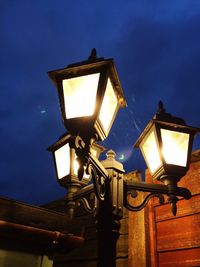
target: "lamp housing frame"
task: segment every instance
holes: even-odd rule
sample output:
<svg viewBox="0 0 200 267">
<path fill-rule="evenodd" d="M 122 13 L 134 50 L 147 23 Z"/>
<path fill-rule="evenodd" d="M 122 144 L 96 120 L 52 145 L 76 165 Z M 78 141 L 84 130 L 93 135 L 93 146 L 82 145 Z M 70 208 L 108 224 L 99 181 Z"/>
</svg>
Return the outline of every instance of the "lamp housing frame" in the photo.
<svg viewBox="0 0 200 267">
<path fill-rule="evenodd" d="M 83 177 L 81 180 L 79 179 L 77 174 L 75 174 L 74 170 L 74 166 L 73 164 L 76 157 L 76 150 L 74 144 L 75 141 L 73 137 L 69 134 L 64 134 L 66 135 L 62 135 L 58 141 L 52 145 L 47 149 L 48 151 L 52 152 L 54 164 L 55 169 L 56 173 L 57 180 L 60 185 L 66 188 L 67 188 L 73 184 L 75 183 L 81 187 L 85 186 L 90 182 L 91 178 L 92 177 L 87 178 Z M 64 176 L 61 178 L 59 178 L 57 166 L 56 161 L 55 151 L 67 144 L 69 145 L 69 154 L 70 152 L 69 158 L 70 162 L 69 163 L 69 174 Z"/>
<path fill-rule="evenodd" d="M 123 93 L 122 89 L 114 63 L 113 59 L 95 58 L 91 58 L 86 61 L 68 65 L 66 68 L 59 69 L 48 72 L 49 77 L 57 88 L 58 92 L 60 105 L 62 116 L 63 122 L 67 130 L 73 135 L 79 135 L 85 140 L 91 139 L 93 137 L 97 134 L 98 138 L 96 139 L 103 141 L 107 136 L 110 130 L 114 120 L 120 107 L 124 107 L 127 105 Z M 86 116 L 67 119 L 65 115 L 65 101 L 64 97 L 62 81 L 66 79 L 70 79 L 92 74 L 96 73 L 100 73 L 97 90 L 95 107 L 94 112 L 91 116 Z M 117 105 L 113 116 L 107 131 L 104 128 L 101 122 L 98 118 L 105 93 L 107 84 L 109 77 L 115 94 L 117 98 Z"/>
<path fill-rule="evenodd" d="M 196 133 L 200 131 L 200 129 L 186 125 L 185 121 L 181 118 L 175 117 L 170 114 L 165 112 L 161 101 L 161 107 L 158 112 L 148 124 L 134 145 L 135 148 L 140 148 L 146 163 L 153 178 L 153 179 L 160 180 L 166 184 L 176 184 L 187 172 L 189 168 L 192 150 L 193 140 Z M 161 129 L 182 133 L 189 134 L 186 165 L 182 166 L 171 164 L 166 162 L 162 153 L 163 142 L 161 134 Z M 142 145 L 147 139 L 149 135 L 154 130 L 156 142 L 158 147 L 158 151 L 161 162 L 161 164 L 153 173 L 149 165 L 147 159 L 141 147 Z"/>
</svg>

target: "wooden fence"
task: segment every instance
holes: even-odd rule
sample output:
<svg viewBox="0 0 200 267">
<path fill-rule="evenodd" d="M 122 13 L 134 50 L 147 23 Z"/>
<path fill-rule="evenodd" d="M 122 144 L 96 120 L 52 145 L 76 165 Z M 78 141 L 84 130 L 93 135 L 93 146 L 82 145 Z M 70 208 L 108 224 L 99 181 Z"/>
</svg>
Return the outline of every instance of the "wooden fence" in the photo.
<svg viewBox="0 0 200 267">
<path fill-rule="evenodd" d="M 161 206 L 155 198 L 149 203 L 147 212 L 148 222 L 149 253 L 148 266 L 155 267 L 195 267 L 200 266 L 200 163 L 199 158 L 194 152 L 193 157 L 193 161 L 190 166 L 190 168 L 186 176 L 180 181 L 179 186 L 186 187 L 192 192 L 192 198 L 189 200 L 185 200 L 181 197 L 177 204 L 177 214 L 175 218 L 171 213 L 169 202 Z M 147 181 L 151 182 L 151 177 L 147 173 Z"/>
</svg>

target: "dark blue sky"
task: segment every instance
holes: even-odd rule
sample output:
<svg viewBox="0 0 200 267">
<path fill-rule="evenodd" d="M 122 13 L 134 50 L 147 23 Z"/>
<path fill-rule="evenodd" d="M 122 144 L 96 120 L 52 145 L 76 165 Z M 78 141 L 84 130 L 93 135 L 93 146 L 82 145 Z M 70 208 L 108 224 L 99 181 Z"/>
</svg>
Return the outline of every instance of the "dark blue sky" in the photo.
<svg viewBox="0 0 200 267">
<path fill-rule="evenodd" d="M 119 113 L 108 138 L 105 143 L 106 147 L 114 149 L 118 154 L 119 159 L 124 157 L 124 165 L 127 171 L 139 168 L 145 168 L 140 155 L 131 148 L 133 144 L 142 130 L 155 113 L 158 101 L 162 99 L 168 112 L 185 118 L 186 122 L 191 125 L 200 127 L 200 76 L 199 72 L 200 58 L 200 0 L 175 0 L 171 1 L 153 0 L 117 0 L 113 1 L 105 0 L 98 1 L 90 0 L 59 0 L 55 1 L 51 0 L 0 0 L 0 43 L 1 47 L 0 68 L 1 77 L 0 82 L 0 115 L 1 121 L 0 132 L 1 152 L 0 167 L 1 171 L 0 180 L 1 195 L 30 203 L 41 204 L 64 196 L 65 192 L 57 183 L 52 158 L 46 148 L 57 140 L 60 135 L 64 133 L 56 90 L 46 74 L 47 71 L 63 67 L 71 63 L 86 59 L 90 52 L 91 48 L 96 47 L 99 56 L 110 57 L 114 58 L 124 92 L 129 106 Z M 195 144 L 195 150 L 200 147 L 199 137 Z"/>
</svg>

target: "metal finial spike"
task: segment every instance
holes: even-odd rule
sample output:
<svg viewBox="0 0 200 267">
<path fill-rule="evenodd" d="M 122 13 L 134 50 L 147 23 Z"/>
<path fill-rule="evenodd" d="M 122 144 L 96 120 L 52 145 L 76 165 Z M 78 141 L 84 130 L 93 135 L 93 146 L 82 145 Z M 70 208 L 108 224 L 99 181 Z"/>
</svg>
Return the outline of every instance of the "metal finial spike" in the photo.
<svg viewBox="0 0 200 267">
<path fill-rule="evenodd" d="M 176 202 L 177 204 L 178 198 L 175 196 L 177 195 L 171 194 L 170 194 L 168 198 L 168 200 L 171 205 L 171 206 L 172 213 L 175 217 L 177 212 L 177 207 Z"/>
<path fill-rule="evenodd" d="M 177 212 L 177 207 L 176 203 L 171 203 L 171 209 L 174 216 L 176 216 Z"/>
<path fill-rule="evenodd" d="M 158 112 L 158 114 L 165 113 L 165 109 L 162 101 L 159 101 L 158 106 L 157 114 Z"/>
<path fill-rule="evenodd" d="M 97 58 L 97 52 L 95 48 L 94 47 L 91 51 L 91 53 L 88 59 L 91 60 L 93 60 Z"/>
</svg>

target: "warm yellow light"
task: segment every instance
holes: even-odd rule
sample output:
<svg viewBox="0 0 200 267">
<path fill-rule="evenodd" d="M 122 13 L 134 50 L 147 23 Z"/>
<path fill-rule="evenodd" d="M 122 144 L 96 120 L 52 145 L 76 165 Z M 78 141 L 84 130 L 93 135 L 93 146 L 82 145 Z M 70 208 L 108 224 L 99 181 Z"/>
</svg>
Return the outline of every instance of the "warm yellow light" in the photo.
<svg viewBox="0 0 200 267">
<path fill-rule="evenodd" d="M 79 164 L 76 158 L 74 161 L 74 174 L 77 175 L 78 175 L 78 172 Z"/>
<path fill-rule="evenodd" d="M 189 143 L 189 134 L 163 129 L 161 129 L 162 143 L 162 153 L 166 163 L 181 166 L 186 166 L 187 164 L 188 145 Z"/>
<path fill-rule="evenodd" d="M 76 158 L 74 161 L 74 174 L 77 175 L 78 175 L 78 172 L 79 164 Z M 95 149 L 91 148 L 91 151 L 92 155 L 96 157 L 97 155 L 97 151 Z M 85 173 L 84 174 L 84 178 L 89 179 L 90 175 L 89 175 Z"/>
<path fill-rule="evenodd" d="M 69 144 L 67 144 L 63 146 L 55 151 L 56 169 L 57 167 L 58 178 L 60 179 L 64 177 L 70 173 L 70 151 Z"/>
<path fill-rule="evenodd" d="M 74 159 L 73 166 L 73 170 L 71 170 L 74 173 L 70 173 L 70 160 L 71 160 L 70 155 L 70 148 L 68 143 L 67 143 L 55 151 L 56 169 L 57 167 L 58 178 L 60 179 L 68 175 L 73 175 L 73 174 L 77 176 L 78 175 L 78 171 L 79 165 L 77 158 Z M 91 148 L 91 151 L 92 155 L 96 157 L 97 155 L 97 150 L 93 148 Z M 89 179 L 90 175 L 87 175 L 85 172 L 84 174 L 84 178 Z"/>
<path fill-rule="evenodd" d="M 76 158 L 74 161 L 74 173 L 77 177 L 78 176 L 78 172 L 79 164 Z M 90 175 L 89 175 L 84 172 L 84 178 L 89 179 Z"/>
<path fill-rule="evenodd" d="M 147 164 L 149 168 L 151 173 L 153 174 L 161 165 L 161 160 L 160 158 L 158 145 L 156 141 L 155 133 L 153 130 L 141 145 L 141 149 Z"/>
<path fill-rule="evenodd" d="M 91 154 L 95 157 L 97 157 L 97 150 L 93 148 L 91 148 Z"/>
<path fill-rule="evenodd" d="M 106 132 L 107 132 L 109 128 L 113 118 L 115 112 L 117 107 L 118 102 L 117 97 L 115 93 L 111 82 L 109 78 L 108 81 L 104 97 L 100 112 L 99 118 Z"/>
<path fill-rule="evenodd" d="M 100 73 L 95 73 L 97 74 L 92 74 L 79 77 L 72 78 L 63 80 L 63 89 L 65 105 L 65 113 L 67 119 L 75 118 L 78 117 L 89 116 L 93 115 L 95 108 L 97 91 Z"/>
<path fill-rule="evenodd" d="M 56 166 L 58 175 L 59 180 L 60 179 L 70 174 L 70 151 L 69 144 L 67 144 L 55 151 Z M 73 171 L 76 176 L 78 175 L 78 172 L 79 164 L 76 158 L 73 163 L 73 167 L 74 167 Z M 84 178 L 89 178 L 89 175 L 85 174 L 84 173 Z"/>
</svg>

